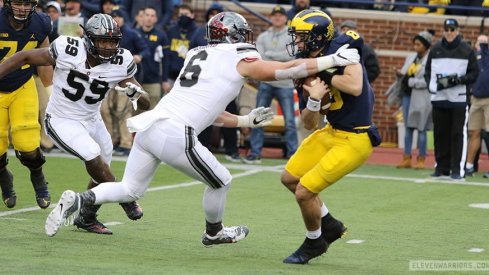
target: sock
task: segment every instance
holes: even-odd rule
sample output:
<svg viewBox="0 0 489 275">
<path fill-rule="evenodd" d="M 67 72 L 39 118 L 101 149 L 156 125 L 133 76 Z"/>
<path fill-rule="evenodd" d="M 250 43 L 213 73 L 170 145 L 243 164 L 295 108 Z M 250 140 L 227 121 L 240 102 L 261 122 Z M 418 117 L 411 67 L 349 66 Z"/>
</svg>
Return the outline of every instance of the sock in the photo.
<svg viewBox="0 0 489 275">
<path fill-rule="evenodd" d="M 312 231 L 307 231 L 306 236 L 307 238 L 312 239 L 318 239 L 321 235 L 321 227 L 319 227 L 319 229 Z"/>
<path fill-rule="evenodd" d="M 321 206 L 320 211 L 321 209 L 321 217 L 325 217 L 329 212 L 329 211 L 325 204 L 323 203 Z"/>
<path fill-rule="evenodd" d="M 214 236 L 218 234 L 223 228 L 222 222 L 212 223 L 206 221 L 206 234 L 209 236 Z"/>
<path fill-rule="evenodd" d="M 473 165 L 475 164 L 467 162 L 466 164 L 466 168 L 469 169 L 471 169 L 475 166 Z"/>
<path fill-rule="evenodd" d="M 82 205 L 84 206 L 93 205 L 95 201 L 96 197 L 94 192 L 90 190 L 88 190 L 80 194 L 80 196 L 82 200 Z"/>
</svg>

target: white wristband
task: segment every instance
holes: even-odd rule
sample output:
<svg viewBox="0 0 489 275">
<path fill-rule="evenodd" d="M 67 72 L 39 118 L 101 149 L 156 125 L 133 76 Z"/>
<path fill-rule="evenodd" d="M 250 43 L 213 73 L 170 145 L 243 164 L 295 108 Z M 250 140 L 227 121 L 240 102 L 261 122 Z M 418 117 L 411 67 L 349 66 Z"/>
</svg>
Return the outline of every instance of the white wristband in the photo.
<svg viewBox="0 0 489 275">
<path fill-rule="evenodd" d="M 320 111 L 320 104 L 321 102 L 317 100 L 310 97 L 308 99 L 307 106 L 306 104 L 307 109 L 308 109 L 313 112 L 317 112 Z"/>
<path fill-rule="evenodd" d="M 249 118 L 248 114 L 243 116 L 237 116 L 237 126 L 235 126 L 239 128 L 244 127 L 250 127 Z"/>
<path fill-rule="evenodd" d="M 317 58 L 316 57 L 317 62 L 318 72 L 334 67 L 334 61 L 332 55 L 326 55 L 328 56 L 324 56 Z"/>
</svg>

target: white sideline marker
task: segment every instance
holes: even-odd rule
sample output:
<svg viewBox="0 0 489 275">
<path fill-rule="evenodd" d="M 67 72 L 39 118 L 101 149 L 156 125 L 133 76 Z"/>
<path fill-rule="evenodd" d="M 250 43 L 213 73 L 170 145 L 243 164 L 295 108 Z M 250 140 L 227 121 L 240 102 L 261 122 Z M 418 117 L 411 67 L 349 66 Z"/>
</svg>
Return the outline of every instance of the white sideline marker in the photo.
<svg viewBox="0 0 489 275">
<path fill-rule="evenodd" d="M 484 251 L 484 249 L 480 248 L 472 248 L 468 250 L 468 252 L 475 253 L 480 253 Z"/>
<path fill-rule="evenodd" d="M 122 222 L 114 221 L 112 222 L 108 222 L 104 223 L 104 225 L 109 226 L 119 225 L 123 224 Z"/>
<path fill-rule="evenodd" d="M 366 241 L 364 240 L 358 240 L 352 239 L 354 240 L 350 240 L 345 243 L 352 244 L 360 244 Z"/>
<path fill-rule="evenodd" d="M 469 207 L 476 208 L 485 209 L 489 209 L 489 203 L 472 203 L 474 204 L 469 204 Z"/>
</svg>

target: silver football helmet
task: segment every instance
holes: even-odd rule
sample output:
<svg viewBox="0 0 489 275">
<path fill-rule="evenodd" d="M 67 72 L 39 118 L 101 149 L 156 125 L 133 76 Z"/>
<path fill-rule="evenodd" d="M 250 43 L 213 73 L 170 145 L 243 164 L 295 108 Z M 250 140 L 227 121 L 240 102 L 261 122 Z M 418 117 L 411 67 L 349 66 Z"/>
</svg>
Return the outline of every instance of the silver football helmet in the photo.
<svg viewBox="0 0 489 275">
<path fill-rule="evenodd" d="M 110 61 L 117 53 L 122 35 L 120 28 L 110 15 L 104 14 L 94 14 L 87 22 L 83 28 L 84 32 L 84 42 L 88 51 L 88 53 L 103 63 Z M 111 41 L 114 46 L 109 48 L 99 46 L 100 40 Z"/>
<path fill-rule="evenodd" d="M 245 18 L 241 15 L 237 13 L 233 12 L 222 12 L 213 16 L 208 22 L 206 26 L 206 38 L 210 44 L 225 43 L 234 43 L 247 42 L 252 43 L 252 31 L 247 22 Z"/>
</svg>

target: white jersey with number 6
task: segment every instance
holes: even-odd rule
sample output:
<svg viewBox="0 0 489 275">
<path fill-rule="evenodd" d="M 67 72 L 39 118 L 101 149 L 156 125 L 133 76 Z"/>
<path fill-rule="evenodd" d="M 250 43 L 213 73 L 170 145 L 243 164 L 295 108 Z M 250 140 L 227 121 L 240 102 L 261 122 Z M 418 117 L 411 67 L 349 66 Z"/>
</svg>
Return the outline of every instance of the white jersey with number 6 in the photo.
<svg viewBox="0 0 489 275">
<path fill-rule="evenodd" d="M 169 118 L 193 128 L 197 134 L 213 123 L 218 116 L 223 112 L 228 104 L 237 97 L 246 79 L 237 72 L 237 64 L 242 60 L 254 61 L 261 58 L 255 47 L 247 43 L 239 43 L 235 44 L 220 44 L 198 47 L 189 51 L 179 76 L 170 92 L 162 98 L 151 114 L 143 114 L 145 119 L 139 119 L 135 117 L 132 121 L 136 127 L 143 129 L 149 127 L 152 119 L 163 118 Z"/>
<path fill-rule="evenodd" d="M 117 55 L 109 62 L 90 68 L 87 61 L 87 51 L 83 38 L 64 36 L 60 36 L 51 44 L 49 50 L 51 55 L 56 62 L 53 80 L 53 93 L 50 98 L 46 112 L 53 117 L 62 117 L 77 120 L 81 120 L 94 117 L 99 114 L 101 102 L 110 88 L 114 87 L 121 81 L 125 79 L 130 78 L 136 73 L 136 66 L 133 60 L 132 54 L 127 50 L 123 49 L 119 49 Z"/>
</svg>

